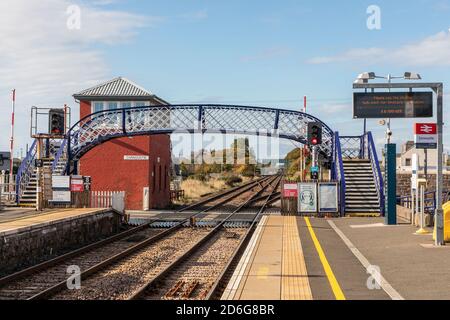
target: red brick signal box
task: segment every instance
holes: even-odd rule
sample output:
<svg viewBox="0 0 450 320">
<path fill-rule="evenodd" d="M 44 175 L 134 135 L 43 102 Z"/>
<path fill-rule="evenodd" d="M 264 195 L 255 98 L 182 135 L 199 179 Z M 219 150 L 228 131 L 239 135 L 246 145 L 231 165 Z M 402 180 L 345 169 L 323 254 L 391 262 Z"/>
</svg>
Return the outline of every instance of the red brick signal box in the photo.
<svg viewBox="0 0 450 320">
<path fill-rule="evenodd" d="M 91 190 L 96 191 L 126 191 L 126 210 L 139 210 L 157 208 L 163 208 L 170 204 L 170 183 L 171 161 L 170 139 L 169 135 L 144 135 L 140 136 L 116 138 L 103 143 L 93 148 L 80 159 L 79 166 L 79 171 L 81 175 L 92 177 Z M 125 78 L 120 77 L 72 95 L 80 103 L 80 120 L 97 111 L 138 106 L 167 105 L 167 102 Z"/>
</svg>

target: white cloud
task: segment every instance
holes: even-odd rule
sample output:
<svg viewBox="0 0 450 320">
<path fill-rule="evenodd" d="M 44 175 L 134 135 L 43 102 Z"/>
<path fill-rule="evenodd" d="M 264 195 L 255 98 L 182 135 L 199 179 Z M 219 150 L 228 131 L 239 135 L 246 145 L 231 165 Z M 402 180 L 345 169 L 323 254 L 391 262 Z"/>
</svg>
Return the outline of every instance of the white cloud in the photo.
<svg viewBox="0 0 450 320">
<path fill-rule="evenodd" d="M 129 41 L 139 29 L 163 21 L 158 17 L 148 17 L 121 11 L 113 11 L 89 5 L 81 5 L 81 30 L 69 30 L 66 25 L 69 15 L 65 12 L 72 3 L 67 0 L 46 0 L 36 1 L 16 0 L 4 1 L 0 1 L 0 38 L 2 42 L 0 49 L 0 105 L 3 115 L 0 119 L 0 125 L 4 134 L 0 142 L 0 150 L 8 149 L 10 115 L 10 89 L 17 88 L 16 123 L 16 145 L 24 146 L 29 139 L 29 122 L 30 106 L 34 105 L 44 107 L 60 107 L 65 103 L 76 107 L 71 95 L 77 91 L 111 77 L 109 68 L 105 63 L 102 53 L 97 44 L 113 45 Z M 73 109 L 74 117 L 78 111 Z"/>
<path fill-rule="evenodd" d="M 362 61 L 365 65 L 369 64 L 390 63 L 402 65 L 423 66 L 450 66 L 450 32 L 443 31 L 416 42 L 402 45 L 398 47 L 390 48 L 379 48 L 375 47 L 369 48 L 354 48 L 333 56 L 324 56 L 311 58 L 307 62 L 311 64 L 321 64 L 345 62 L 357 63 Z"/>
</svg>

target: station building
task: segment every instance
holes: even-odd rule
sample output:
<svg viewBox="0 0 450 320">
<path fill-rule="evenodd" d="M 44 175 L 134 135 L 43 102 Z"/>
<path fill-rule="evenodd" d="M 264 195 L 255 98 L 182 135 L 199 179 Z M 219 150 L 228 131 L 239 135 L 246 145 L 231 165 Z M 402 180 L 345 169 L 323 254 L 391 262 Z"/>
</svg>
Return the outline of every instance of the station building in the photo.
<svg viewBox="0 0 450 320">
<path fill-rule="evenodd" d="M 164 208 L 170 203 L 170 185 L 171 151 L 170 136 L 165 134 L 116 138 L 107 141 L 95 147 L 86 153 L 79 161 L 79 174 L 91 177 L 91 191 L 126 191 L 125 210 L 140 210 Z M 80 119 L 88 118 L 91 113 L 107 110 L 140 106 L 165 105 L 170 104 L 124 77 L 120 77 L 79 92 L 73 95 L 80 106 Z"/>
</svg>

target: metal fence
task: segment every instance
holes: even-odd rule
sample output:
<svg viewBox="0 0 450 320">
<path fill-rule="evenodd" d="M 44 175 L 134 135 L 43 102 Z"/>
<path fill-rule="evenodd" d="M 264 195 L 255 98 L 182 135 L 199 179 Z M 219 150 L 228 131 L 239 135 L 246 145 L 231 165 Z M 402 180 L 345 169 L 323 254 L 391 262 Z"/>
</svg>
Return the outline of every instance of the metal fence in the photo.
<svg viewBox="0 0 450 320">
<path fill-rule="evenodd" d="M 436 191 L 434 191 L 424 192 L 425 212 L 432 214 L 434 214 L 436 209 Z M 411 195 L 407 195 L 405 196 L 397 196 L 397 204 L 403 207 L 411 209 L 413 206 L 412 201 L 412 197 Z M 443 198 L 444 202 L 446 202 L 450 201 L 450 191 L 444 191 L 443 194 Z M 419 201 L 419 207 L 421 206 L 421 202 L 419 197 L 418 203 Z"/>
<path fill-rule="evenodd" d="M 94 208 L 112 208 L 120 212 L 124 212 L 125 204 L 125 191 L 90 191 L 89 202 L 89 207 Z"/>
<path fill-rule="evenodd" d="M 0 172 L 0 198 L 2 203 L 4 203 L 15 202 L 16 196 L 16 175 L 13 175 L 13 178 L 11 182 L 10 179 L 10 175 L 6 173 L 2 172 Z"/>
<path fill-rule="evenodd" d="M 49 209 L 50 208 L 112 208 L 120 212 L 124 213 L 125 207 L 125 191 L 86 191 L 82 192 L 71 192 L 71 202 L 67 203 L 61 202 L 62 203 L 50 201 L 48 204 Z"/>
</svg>

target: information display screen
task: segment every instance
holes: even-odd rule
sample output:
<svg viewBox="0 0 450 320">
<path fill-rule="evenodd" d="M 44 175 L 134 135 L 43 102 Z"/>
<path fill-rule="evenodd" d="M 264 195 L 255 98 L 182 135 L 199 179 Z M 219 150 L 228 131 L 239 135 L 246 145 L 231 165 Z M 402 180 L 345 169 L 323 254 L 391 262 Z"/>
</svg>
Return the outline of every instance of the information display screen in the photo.
<svg viewBox="0 0 450 320">
<path fill-rule="evenodd" d="M 353 110 L 354 118 L 425 118 L 433 116 L 433 94 L 430 92 L 395 92 L 391 93 L 385 92 L 379 93 L 354 93 L 353 102 Z"/>
</svg>

